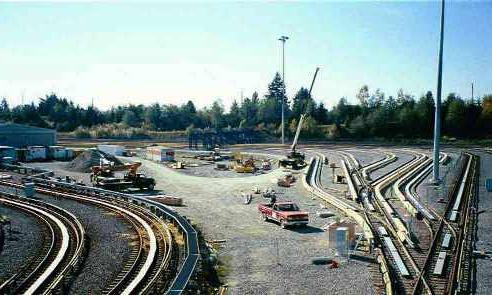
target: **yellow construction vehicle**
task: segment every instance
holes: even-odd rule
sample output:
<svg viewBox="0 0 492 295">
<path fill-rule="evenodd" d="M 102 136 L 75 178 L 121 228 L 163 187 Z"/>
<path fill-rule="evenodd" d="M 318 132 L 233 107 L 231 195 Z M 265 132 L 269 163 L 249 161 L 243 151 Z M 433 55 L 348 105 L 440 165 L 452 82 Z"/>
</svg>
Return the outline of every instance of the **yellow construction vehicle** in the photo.
<svg viewBox="0 0 492 295">
<path fill-rule="evenodd" d="M 127 163 L 120 165 L 101 164 L 97 166 L 92 167 L 91 181 L 94 186 L 106 189 L 120 191 L 129 188 L 135 188 L 153 190 L 155 186 L 155 180 L 142 174 L 137 173 L 138 169 L 142 164 L 138 161 L 133 163 Z M 123 178 L 115 177 L 114 171 L 128 171 Z"/>
<path fill-rule="evenodd" d="M 234 159 L 232 160 L 231 169 L 238 173 L 254 173 L 257 169 L 255 165 L 254 161 L 252 158 L 248 158 L 244 160 L 242 154 L 238 153 L 234 155 Z"/>
</svg>

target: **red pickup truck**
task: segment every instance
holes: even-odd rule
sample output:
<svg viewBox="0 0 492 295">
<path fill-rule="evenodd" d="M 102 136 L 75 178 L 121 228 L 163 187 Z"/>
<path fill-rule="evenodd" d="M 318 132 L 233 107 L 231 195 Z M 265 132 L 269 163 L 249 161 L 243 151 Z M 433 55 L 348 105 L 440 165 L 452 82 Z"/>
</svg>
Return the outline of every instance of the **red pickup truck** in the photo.
<svg viewBox="0 0 492 295">
<path fill-rule="evenodd" d="M 278 222 L 282 228 L 293 225 L 306 226 L 309 221 L 309 216 L 308 212 L 302 211 L 299 208 L 294 202 L 286 201 L 282 202 L 277 202 L 272 205 L 267 203 L 261 203 L 258 205 L 258 209 L 264 221 L 271 220 Z"/>
</svg>

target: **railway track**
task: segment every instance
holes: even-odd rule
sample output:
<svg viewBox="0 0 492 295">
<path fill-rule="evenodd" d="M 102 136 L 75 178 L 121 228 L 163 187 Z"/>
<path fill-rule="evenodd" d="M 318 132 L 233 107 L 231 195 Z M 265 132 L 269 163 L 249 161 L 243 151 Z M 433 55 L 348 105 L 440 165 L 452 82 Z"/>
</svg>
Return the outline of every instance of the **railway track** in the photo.
<svg viewBox="0 0 492 295">
<path fill-rule="evenodd" d="M 369 248 L 371 247 L 374 237 L 370 228 L 370 224 L 367 224 L 365 219 L 358 205 L 354 205 L 346 201 L 336 197 L 329 192 L 325 190 L 321 184 L 321 175 L 323 163 L 323 155 L 317 154 L 311 161 L 308 172 L 304 180 L 307 187 L 320 199 L 334 206 L 339 210 L 348 216 L 352 217 L 365 231 L 364 235 Z M 382 256 L 377 253 L 375 256 L 381 266 L 379 268 L 377 263 L 370 266 L 370 271 L 377 293 L 391 293 L 391 290 L 387 290 L 387 287 L 384 282 L 381 268 L 386 269 L 386 262 L 383 256 Z"/>
<path fill-rule="evenodd" d="M 410 169 L 421 163 L 422 155 L 414 157 L 411 161 L 381 177 L 375 188 L 375 193 L 381 196 L 372 199 L 373 206 L 370 209 L 366 208 L 366 217 L 372 228 L 377 239 L 374 240 L 379 244 L 384 255 L 389 260 L 388 267 L 392 277 L 393 289 L 396 294 L 406 294 L 413 290 L 414 282 L 414 278 L 419 275 L 419 270 L 415 258 L 409 251 L 404 243 L 407 239 L 402 239 L 402 232 L 399 228 L 400 224 L 396 222 L 401 220 L 399 219 L 395 221 L 397 213 L 391 209 L 393 213 L 388 214 L 388 211 L 391 206 L 381 202 L 381 198 L 384 194 L 383 190 L 387 190 L 394 181 L 402 174 L 401 171 Z M 363 177 L 360 169 L 353 169 L 351 174 L 356 180 L 358 184 L 367 190 L 371 187 L 367 180 Z M 347 163 L 354 159 L 345 155 L 344 158 Z"/>
<path fill-rule="evenodd" d="M 470 287 L 470 270 L 472 245 L 472 239 L 466 228 L 472 224 L 468 219 L 473 218 L 473 211 L 467 203 L 472 203 L 473 179 L 477 179 L 476 174 L 476 161 L 472 155 L 468 155 L 468 164 L 463 171 L 462 179 L 458 180 L 448 203 L 444 218 L 438 220 L 434 217 L 440 215 L 430 210 L 426 211 L 417 201 L 410 206 L 404 206 L 415 215 L 423 211 L 423 216 L 413 222 L 411 231 L 414 242 L 405 244 L 405 240 L 395 238 L 395 234 L 398 224 L 394 224 L 384 208 L 377 198 L 375 204 L 378 209 L 371 214 L 366 211 L 366 216 L 373 230 L 377 229 L 374 240 L 380 242 L 383 251 L 390 261 L 389 265 L 392 275 L 393 287 L 395 294 L 450 294 L 456 288 L 467 289 L 462 286 Z M 429 166 L 430 161 L 421 155 L 416 157 L 405 166 L 410 167 L 398 178 L 392 179 L 393 190 L 400 194 L 400 187 L 405 182 L 405 193 L 417 200 L 416 187 L 430 171 Z M 376 189 L 380 191 L 386 188 L 385 179 L 393 173 L 398 173 L 399 168 L 380 178 L 377 182 Z M 352 169 L 351 175 L 355 177 L 357 185 L 369 185 L 356 169 Z M 354 158 L 347 155 L 343 155 L 349 167 L 357 167 Z M 453 247 L 452 240 L 462 241 Z M 400 201 L 405 202 L 404 196 L 400 195 Z M 445 161 L 447 156 L 443 155 L 441 162 Z"/>
<path fill-rule="evenodd" d="M 470 233 L 469 227 L 470 223 L 470 219 L 474 217 L 471 206 L 476 188 L 476 183 L 478 179 L 478 157 L 471 154 L 464 154 L 466 159 L 463 166 L 462 173 L 450 192 L 450 196 L 443 215 L 440 219 L 429 251 L 427 256 L 423 270 L 413 291 L 413 294 L 422 294 L 422 283 L 425 279 L 429 283 L 430 294 L 450 294 L 455 292 L 466 293 L 470 291 L 470 279 L 469 275 L 471 271 L 470 267 L 471 243 L 468 247 L 467 242 L 471 242 L 467 237 Z"/>
<path fill-rule="evenodd" d="M 373 230 L 377 241 L 380 246 L 382 251 L 389 261 L 388 265 L 390 272 L 393 289 L 396 294 L 409 294 L 414 288 L 415 282 L 415 278 L 419 276 L 421 267 L 424 263 L 426 256 L 427 246 L 431 238 L 432 232 L 432 224 L 417 220 L 414 225 L 414 229 L 418 231 L 418 235 L 420 238 L 420 243 L 414 244 L 407 233 L 409 232 L 405 223 L 401 222 L 401 218 L 398 213 L 388 201 L 383 198 L 387 190 L 398 189 L 400 179 L 418 169 L 425 163 L 426 157 L 421 154 L 417 154 L 412 160 L 386 174 L 379 178 L 375 187 L 376 198 L 365 202 L 366 206 L 365 215 Z M 353 169 L 351 175 L 355 180 L 359 188 L 364 188 L 367 192 L 372 191 L 372 187 L 368 180 L 363 176 L 360 169 Z M 354 158 L 344 154 L 345 160 L 351 167 L 357 167 L 349 163 L 356 160 Z M 422 285 L 427 288 L 425 280 Z"/>
<path fill-rule="evenodd" d="M 173 245 L 177 251 L 173 251 L 173 255 L 179 254 L 179 260 L 172 258 L 171 263 L 177 271 L 166 271 L 168 276 L 173 277 L 172 282 L 167 291 L 162 290 L 161 293 L 167 292 L 167 294 L 178 295 L 187 292 L 193 292 L 194 287 L 190 287 L 190 281 L 194 278 L 194 274 L 201 258 L 197 232 L 186 217 L 181 215 L 173 209 L 158 202 L 150 200 L 147 198 L 91 187 L 69 183 L 60 182 L 55 180 L 31 177 L 30 180 L 39 185 L 60 189 L 62 191 L 70 192 L 93 196 L 97 199 L 106 199 L 111 198 L 125 202 L 131 202 L 137 205 L 144 207 L 153 212 L 161 218 L 171 223 L 175 226 L 180 237 L 184 239 L 184 245 L 177 247 L 174 242 Z M 13 165 L 3 165 L 9 170 L 25 174 L 26 168 Z M 43 171 L 47 173 L 50 171 Z"/>
<path fill-rule="evenodd" d="M 45 236 L 45 240 L 42 247 L 34 256 L 34 258 L 27 262 L 19 271 L 4 282 L 0 284 L 0 293 L 5 294 L 42 294 L 63 293 L 69 284 L 72 275 L 78 268 L 82 262 L 85 254 L 85 231 L 83 227 L 76 217 L 61 208 L 39 201 L 24 198 L 20 198 L 15 195 L 3 192 L 0 192 L 0 201 L 3 205 L 12 207 L 34 216 L 43 225 Z"/>
<path fill-rule="evenodd" d="M 118 214 L 127 220 L 135 230 L 134 247 L 128 260 L 124 267 L 117 276 L 109 280 L 107 288 L 103 292 L 103 294 L 133 294 L 138 290 L 138 294 L 154 294 L 159 292 L 163 293 L 171 284 L 173 277 L 172 273 L 176 270 L 176 264 L 171 262 L 172 258 L 176 258 L 177 253 L 172 252 L 173 246 L 172 235 L 163 220 L 145 208 L 135 204 L 121 200 L 109 198 L 103 199 L 88 196 L 81 194 L 69 192 L 63 189 L 47 186 L 38 186 L 36 190 L 39 193 L 64 198 L 68 198 L 80 202 L 87 203 L 107 209 Z M 20 184 L 2 182 L 3 185 L 15 186 L 21 188 Z M 172 266 L 173 270 L 167 269 Z"/>
</svg>

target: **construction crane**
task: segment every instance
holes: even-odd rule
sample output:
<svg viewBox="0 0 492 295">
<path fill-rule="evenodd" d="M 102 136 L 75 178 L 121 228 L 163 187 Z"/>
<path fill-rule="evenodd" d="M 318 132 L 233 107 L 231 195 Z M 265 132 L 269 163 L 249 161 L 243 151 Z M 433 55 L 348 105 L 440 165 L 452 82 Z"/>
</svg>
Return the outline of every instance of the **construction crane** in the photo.
<svg viewBox="0 0 492 295">
<path fill-rule="evenodd" d="M 302 153 L 300 153 L 296 150 L 300 133 L 304 119 L 306 115 L 304 112 L 300 117 L 299 120 L 295 136 L 292 144 L 291 149 L 286 158 L 280 160 L 279 162 L 282 167 L 290 167 L 293 169 L 300 169 L 306 166 L 305 159 L 305 155 Z M 315 80 L 319 71 L 319 67 L 317 67 L 310 87 L 308 97 L 311 97 L 311 94 Z"/>
<path fill-rule="evenodd" d="M 142 164 L 138 161 L 133 163 L 127 163 L 120 165 L 114 165 L 102 164 L 92 167 L 91 181 L 94 186 L 106 189 L 118 191 L 124 190 L 130 188 L 135 188 L 153 190 L 155 186 L 155 180 L 142 174 L 138 173 L 138 169 Z M 118 171 L 128 171 L 123 178 L 118 178 L 113 173 Z"/>
</svg>

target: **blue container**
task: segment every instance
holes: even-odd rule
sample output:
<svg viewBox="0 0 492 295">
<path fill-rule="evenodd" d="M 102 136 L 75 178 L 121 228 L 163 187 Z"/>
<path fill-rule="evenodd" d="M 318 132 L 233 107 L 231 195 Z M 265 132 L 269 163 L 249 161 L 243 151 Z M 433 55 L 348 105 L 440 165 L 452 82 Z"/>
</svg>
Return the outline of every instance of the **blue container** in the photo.
<svg viewBox="0 0 492 295">
<path fill-rule="evenodd" d="M 490 178 L 486 180 L 486 187 L 488 192 L 492 192 L 492 178 L 491 180 Z"/>
<path fill-rule="evenodd" d="M 35 184 L 33 183 L 25 183 L 24 190 L 25 197 L 30 198 L 34 196 L 35 192 Z"/>
</svg>

